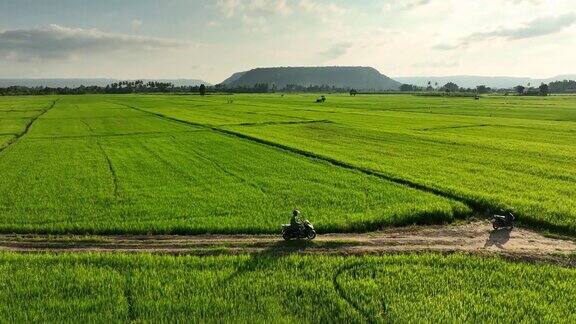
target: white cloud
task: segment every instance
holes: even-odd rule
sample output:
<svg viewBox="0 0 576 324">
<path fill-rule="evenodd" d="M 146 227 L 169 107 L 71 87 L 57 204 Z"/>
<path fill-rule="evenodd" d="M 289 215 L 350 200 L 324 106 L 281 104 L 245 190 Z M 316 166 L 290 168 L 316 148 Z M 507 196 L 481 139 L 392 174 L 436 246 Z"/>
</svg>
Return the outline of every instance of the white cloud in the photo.
<svg viewBox="0 0 576 324">
<path fill-rule="evenodd" d="M 53 24 L 42 28 L 5 30 L 0 32 L 0 58 L 23 61 L 43 59 L 60 60 L 69 59 L 84 54 L 110 54 L 121 51 L 140 51 L 163 50 L 188 47 L 190 44 L 184 42 L 168 39 L 109 33 L 94 29 L 71 28 Z"/>
<path fill-rule="evenodd" d="M 517 40 L 538 37 L 553 34 L 559 32 L 568 27 L 576 24 L 576 13 L 568 13 L 558 16 L 537 18 L 519 26 L 511 27 L 503 27 L 487 32 L 476 32 L 462 38 L 455 44 L 440 44 L 436 45 L 435 49 L 449 50 L 468 46 L 473 43 L 499 38 L 507 40 Z"/>
<path fill-rule="evenodd" d="M 321 52 L 320 53 L 321 56 L 329 60 L 338 58 L 345 54 L 353 45 L 351 42 L 341 42 L 333 45 L 329 48 Z"/>
<path fill-rule="evenodd" d="M 273 29 L 278 29 L 279 25 L 278 18 L 290 18 L 295 20 L 283 20 L 284 25 L 283 29 L 290 28 L 290 25 L 303 18 L 313 19 L 324 24 L 329 24 L 334 28 L 335 21 L 338 20 L 345 11 L 343 8 L 333 3 L 320 2 L 315 0 L 217 0 L 216 6 L 222 14 L 228 18 L 236 18 L 243 26 L 242 30 L 255 33 L 262 32 Z"/>
</svg>

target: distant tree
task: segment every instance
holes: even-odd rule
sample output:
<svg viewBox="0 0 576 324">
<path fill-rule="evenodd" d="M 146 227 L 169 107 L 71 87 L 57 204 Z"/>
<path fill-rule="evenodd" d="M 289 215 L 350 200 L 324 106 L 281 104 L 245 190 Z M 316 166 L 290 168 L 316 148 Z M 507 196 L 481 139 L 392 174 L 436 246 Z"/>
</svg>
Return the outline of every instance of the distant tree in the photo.
<svg viewBox="0 0 576 324">
<path fill-rule="evenodd" d="M 572 80 L 564 80 L 562 81 L 557 81 L 549 83 L 549 93 L 576 93 L 576 81 Z"/>
<path fill-rule="evenodd" d="M 476 92 L 479 94 L 485 94 L 491 92 L 492 89 L 484 85 L 479 85 L 478 87 L 477 85 Z"/>
<path fill-rule="evenodd" d="M 200 95 L 204 96 L 206 93 L 206 86 L 203 84 L 201 84 L 199 88 L 199 91 Z"/>
<path fill-rule="evenodd" d="M 547 96 L 549 92 L 549 86 L 547 84 L 543 83 L 539 86 L 539 89 L 540 95 L 545 96 Z"/>
<path fill-rule="evenodd" d="M 524 94 L 526 88 L 523 86 L 519 85 L 514 88 L 516 92 L 520 95 Z"/>
<path fill-rule="evenodd" d="M 459 90 L 459 86 L 456 84 L 452 82 L 447 82 L 442 88 L 443 91 L 448 92 L 457 92 Z"/>
<path fill-rule="evenodd" d="M 422 88 L 415 85 L 409 84 L 402 84 L 400 87 L 400 91 L 405 92 L 412 92 L 421 91 L 422 89 Z"/>
<path fill-rule="evenodd" d="M 350 96 L 355 96 L 359 93 L 354 89 L 351 89 L 349 92 Z"/>
</svg>

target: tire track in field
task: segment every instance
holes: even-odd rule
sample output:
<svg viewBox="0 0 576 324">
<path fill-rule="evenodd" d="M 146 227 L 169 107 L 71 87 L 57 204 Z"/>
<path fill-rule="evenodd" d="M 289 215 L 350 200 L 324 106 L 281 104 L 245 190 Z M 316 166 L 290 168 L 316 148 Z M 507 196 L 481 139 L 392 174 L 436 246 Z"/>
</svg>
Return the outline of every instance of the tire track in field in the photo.
<svg viewBox="0 0 576 324">
<path fill-rule="evenodd" d="M 109 172 L 112 178 L 113 184 L 113 195 L 115 200 L 118 200 L 119 196 L 118 189 L 119 188 L 118 179 L 115 169 L 109 156 L 106 152 L 101 143 L 98 137 L 97 136 L 96 142 L 101 152 L 105 158 Z M 94 134 L 94 130 L 86 121 L 81 119 L 80 121 L 89 129 L 90 133 Z"/>
<path fill-rule="evenodd" d="M 31 118 L 27 124 L 26 125 L 23 131 L 17 134 L 14 134 L 14 137 L 7 142 L 2 146 L 0 146 L 0 157 L 2 152 L 11 146 L 19 141 L 19 139 L 26 135 L 36 120 L 49 111 L 54 107 L 59 99 L 57 99 L 53 101 L 51 105 L 45 108 L 38 114 Z"/>
<path fill-rule="evenodd" d="M 147 146 L 144 143 L 140 142 L 141 146 L 146 152 L 150 153 L 150 155 L 164 166 L 170 171 L 181 178 L 185 179 L 189 182 L 192 181 L 191 175 L 187 172 L 183 170 L 169 160 L 162 157 L 162 155 L 158 153 L 158 151 L 152 149 Z"/>
<path fill-rule="evenodd" d="M 362 267 L 367 265 L 360 262 L 355 262 L 355 263 L 344 265 L 338 268 L 333 277 L 332 282 L 335 290 L 339 297 L 343 300 L 359 314 L 361 315 L 365 322 L 370 323 L 375 323 L 375 321 L 371 319 L 371 316 L 361 308 L 356 301 L 348 297 L 338 280 L 342 274 L 348 271 Z"/>
<path fill-rule="evenodd" d="M 240 176 L 228 170 L 220 164 L 217 162 L 202 154 L 190 147 L 191 151 L 197 156 L 202 159 L 212 164 L 218 169 L 225 174 L 231 177 L 237 181 L 241 183 L 246 184 L 254 188 L 264 194 L 266 194 L 262 188 L 252 183 Z"/>
<path fill-rule="evenodd" d="M 113 181 L 113 195 L 116 201 L 120 198 L 119 195 L 119 183 L 116 171 L 109 156 L 106 152 L 101 143 L 98 139 L 97 144 L 100 150 L 104 156 L 107 164 L 108 169 Z"/>
<path fill-rule="evenodd" d="M 453 193 L 390 174 L 359 166 L 330 157 L 268 140 L 226 129 L 221 128 L 218 126 L 210 125 L 183 120 L 155 112 L 150 111 L 124 104 L 119 104 L 150 115 L 169 121 L 191 126 L 202 127 L 223 134 L 247 140 L 252 142 L 271 147 L 309 158 L 323 161 L 338 167 L 377 177 L 397 184 L 445 198 L 460 202 L 466 205 L 476 213 L 485 213 L 486 210 L 494 209 L 494 207 L 486 202 L 480 202 L 466 197 L 462 197 Z"/>
<path fill-rule="evenodd" d="M 128 321 L 131 323 L 135 321 L 136 319 L 133 307 L 134 301 L 132 289 L 133 284 L 132 279 L 132 274 L 131 270 L 127 270 L 125 274 L 124 273 L 125 278 L 124 297 L 126 301 L 127 305 L 127 313 Z"/>
</svg>

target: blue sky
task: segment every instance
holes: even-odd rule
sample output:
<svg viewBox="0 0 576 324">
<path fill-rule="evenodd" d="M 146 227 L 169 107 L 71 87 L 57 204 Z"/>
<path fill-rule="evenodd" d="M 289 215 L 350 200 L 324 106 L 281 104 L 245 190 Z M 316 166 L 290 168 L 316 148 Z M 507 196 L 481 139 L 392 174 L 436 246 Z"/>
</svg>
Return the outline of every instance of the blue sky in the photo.
<svg viewBox="0 0 576 324">
<path fill-rule="evenodd" d="M 385 0 L 339 1 L 317 0 L 124 0 L 120 1 L 52 0 L 0 0 L 0 77 L 104 77 L 127 78 L 200 78 L 217 83 L 234 72 L 261 66 L 370 65 L 389 76 L 475 74 L 544 77 L 560 74 L 576 73 L 574 58 L 576 51 L 576 2 L 572 0 Z"/>
</svg>

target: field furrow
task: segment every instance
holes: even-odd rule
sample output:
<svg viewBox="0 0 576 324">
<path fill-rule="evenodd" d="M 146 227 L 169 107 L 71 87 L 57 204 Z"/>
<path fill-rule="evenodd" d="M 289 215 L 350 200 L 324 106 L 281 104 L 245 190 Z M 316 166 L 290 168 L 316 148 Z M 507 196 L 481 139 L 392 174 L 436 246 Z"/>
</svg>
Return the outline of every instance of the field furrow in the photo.
<svg viewBox="0 0 576 324">
<path fill-rule="evenodd" d="M 37 120 L 39 118 L 50 110 L 56 105 L 56 101 L 53 101 L 50 105 L 41 110 L 38 111 L 38 113 L 29 118 L 21 118 L 16 120 L 7 118 L 0 118 L 0 126 L 2 126 L 1 130 L 6 132 L 12 135 L 10 139 L 4 142 L 3 145 L 0 145 L 0 153 L 1 153 L 10 146 L 15 143 L 23 136 L 27 134 L 30 128 Z"/>
</svg>

